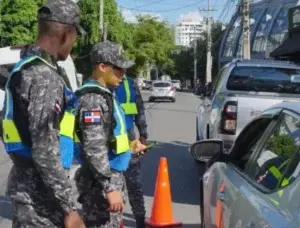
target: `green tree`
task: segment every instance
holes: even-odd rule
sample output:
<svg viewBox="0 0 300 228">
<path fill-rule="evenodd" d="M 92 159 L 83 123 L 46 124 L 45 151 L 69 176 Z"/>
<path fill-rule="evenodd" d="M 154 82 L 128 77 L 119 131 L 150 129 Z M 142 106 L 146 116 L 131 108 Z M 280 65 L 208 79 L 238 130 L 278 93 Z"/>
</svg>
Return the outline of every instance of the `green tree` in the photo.
<svg viewBox="0 0 300 228">
<path fill-rule="evenodd" d="M 78 4 L 81 10 L 81 23 L 86 32 L 86 36 L 79 38 L 73 52 L 73 57 L 75 61 L 78 72 L 82 73 L 86 76 L 90 75 L 91 71 L 90 64 L 86 64 L 89 62 L 89 53 L 91 49 L 94 45 L 102 40 L 102 37 L 100 36 L 99 19 L 99 0 L 81 0 Z M 126 27 L 123 18 L 121 14 L 118 10 L 116 0 L 105 0 L 104 3 L 105 8 L 104 13 L 104 22 L 108 25 L 107 32 L 107 39 L 121 44 L 125 42 L 126 38 L 124 34 Z"/>
<path fill-rule="evenodd" d="M 32 43 L 35 38 L 37 29 L 37 11 L 44 1 L 42 0 L 2 0 L 0 6 L 0 47 L 20 44 Z"/>
<path fill-rule="evenodd" d="M 174 35 L 172 30 L 170 26 L 167 22 L 163 21 L 164 22 L 159 21 L 158 18 L 148 15 L 137 15 L 137 21 L 138 23 L 131 27 L 133 29 L 129 31 L 131 34 L 132 42 L 131 47 L 128 51 L 128 55 L 135 58 L 134 59 L 136 63 L 135 67 L 135 71 L 138 72 L 144 69 L 147 63 L 156 65 L 160 67 L 172 65 L 174 61 L 169 57 L 174 49 Z"/>
<path fill-rule="evenodd" d="M 296 151 L 297 147 L 297 146 L 294 141 L 293 138 L 287 135 L 281 135 L 277 134 L 279 135 L 275 135 L 270 138 L 267 145 L 268 150 L 269 150 L 277 154 L 278 155 L 288 156 L 288 157 Z"/>
</svg>

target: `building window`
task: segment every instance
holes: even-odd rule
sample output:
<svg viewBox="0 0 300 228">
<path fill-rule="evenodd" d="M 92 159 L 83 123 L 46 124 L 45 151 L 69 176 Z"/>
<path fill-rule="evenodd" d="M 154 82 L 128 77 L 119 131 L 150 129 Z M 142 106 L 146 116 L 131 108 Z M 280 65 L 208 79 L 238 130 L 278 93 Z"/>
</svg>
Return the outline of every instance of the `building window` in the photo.
<svg viewBox="0 0 300 228">
<path fill-rule="evenodd" d="M 269 36 L 267 40 L 267 51 L 270 52 L 274 50 L 276 48 L 287 38 L 288 26 L 288 8 L 282 8 L 280 12 L 275 20 L 275 22 Z"/>
<path fill-rule="evenodd" d="M 269 28 L 270 27 L 274 17 L 277 9 L 275 8 L 269 8 L 265 13 L 262 18 L 259 25 L 257 30 L 255 36 L 253 44 L 252 51 L 254 53 L 258 53 L 265 52 L 266 50 L 267 33 Z"/>
<path fill-rule="evenodd" d="M 227 38 L 225 42 L 225 46 L 223 56 L 226 57 L 231 57 L 235 55 L 235 53 L 233 53 L 236 47 L 236 43 L 235 43 L 237 35 L 239 34 L 241 27 L 241 16 L 238 16 L 237 18 L 230 29 L 229 33 L 228 34 Z"/>
<path fill-rule="evenodd" d="M 250 14 L 250 38 L 255 31 L 254 30 L 256 26 L 257 23 L 262 23 L 259 20 L 262 12 L 266 10 L 264 9 L 262 9 L 256 10 L 254 8 Z M 238 57 L 242 57 L 242 44 L 243 34 L 241 34 L 238 45 L 238 50 L 236 56 Z"/>
</svg>

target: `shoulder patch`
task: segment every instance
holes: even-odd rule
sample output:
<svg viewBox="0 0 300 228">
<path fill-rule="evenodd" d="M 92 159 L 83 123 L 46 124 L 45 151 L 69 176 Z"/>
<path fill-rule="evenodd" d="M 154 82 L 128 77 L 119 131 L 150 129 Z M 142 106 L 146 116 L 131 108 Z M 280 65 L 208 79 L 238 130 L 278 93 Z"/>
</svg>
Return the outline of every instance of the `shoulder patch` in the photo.
<svg viewBox="0 0 300 228">
<path fill-rule="evenodd" d="M 90 111 L 84 111 L 83 114 L 83 123 L 86 124 L 99 124 L 103 121 L 101 120 L 102 118 L 102 112 L 99 110 L 92 110 Z"/>
</svg>

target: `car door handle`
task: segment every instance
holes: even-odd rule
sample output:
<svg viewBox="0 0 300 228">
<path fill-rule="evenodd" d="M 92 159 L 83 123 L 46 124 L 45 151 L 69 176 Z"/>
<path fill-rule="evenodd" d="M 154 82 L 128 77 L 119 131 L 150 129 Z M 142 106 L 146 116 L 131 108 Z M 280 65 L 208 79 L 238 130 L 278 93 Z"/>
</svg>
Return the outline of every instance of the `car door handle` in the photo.
<svg viewBox="0 0 300 228">
<path fill-rule="evenodd" d="M 227 200 L 227 196 L 225 192 L 223 191 L 219 191 L 221 192 L 217 192 L 217 197 L 221 202 L 222 200 L 222 202 Z"/>
</svg>

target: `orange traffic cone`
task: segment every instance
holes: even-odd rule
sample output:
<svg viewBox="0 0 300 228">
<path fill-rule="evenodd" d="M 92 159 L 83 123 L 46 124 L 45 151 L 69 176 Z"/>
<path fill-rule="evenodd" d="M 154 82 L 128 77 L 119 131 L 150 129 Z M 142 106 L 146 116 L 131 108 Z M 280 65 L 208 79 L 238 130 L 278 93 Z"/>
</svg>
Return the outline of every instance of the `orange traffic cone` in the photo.
<svg viewBox="0 0 300 228">
<path fill-rule="evenodd" d="M 174 220 L 173 216 L 172 205 L 171 193 L 170 186 L 168 170 L 167 160 L 164 156 L 160 160 L 158 172 L 155 189 L 154 199 L 152 209 L 152 213 L 150 219 L 146 221 L 146 225 L 150 227 L 181 227 L 182 223 Z"/>
</svg>

